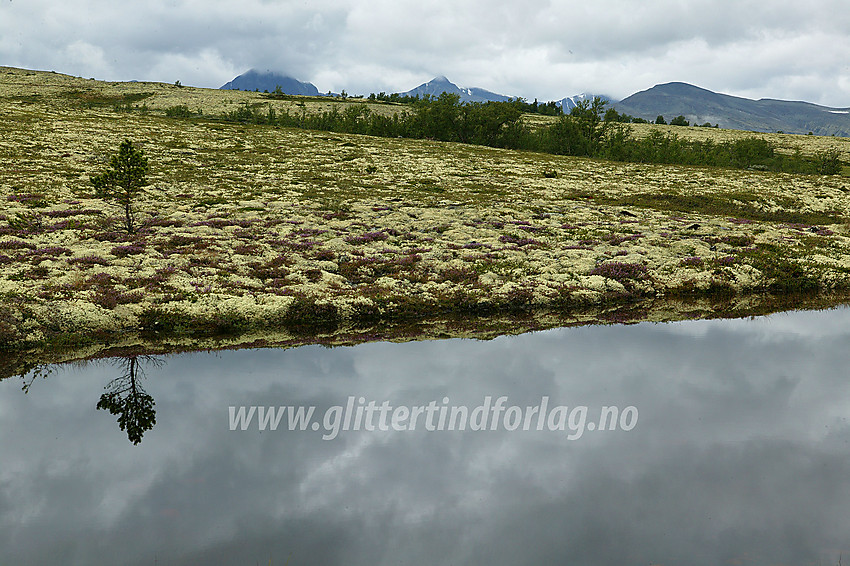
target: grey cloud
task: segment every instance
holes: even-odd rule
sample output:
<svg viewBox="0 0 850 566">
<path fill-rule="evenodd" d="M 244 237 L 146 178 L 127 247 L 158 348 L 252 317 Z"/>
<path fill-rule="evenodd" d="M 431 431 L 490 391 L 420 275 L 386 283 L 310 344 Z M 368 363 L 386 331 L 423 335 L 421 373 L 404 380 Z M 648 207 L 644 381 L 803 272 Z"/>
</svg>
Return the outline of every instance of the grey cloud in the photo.
<svg viewBox="0 0 850 566">
<path fill-rule="evenodd" d="M 529 98 L 554 99 L 588 90 L 622 97 L 661 82 L 684 80 L 713 90 L 745 96 L 802 99 L 844 107 L 850 97 L 850 69 L 842 57 L 850 48 L 850 17 L 841 1 L 829 0 L 814 3 L 731 1 L 629 3 L 615 0 L 589 3 L 483 1 L 411 3 L 382 0 L 335 2 L 213 2 L 201 4 L 190 0 L 150 2 L 144 9 L 93 0 L 25 3 L 13 0 L 0 6 L 0 56 L 6 64 L 48 69 L 107 79 L 181 80 L 185 84 L 216 87 L 251 67 L 281 70 L 316 83 L 320 90 L 357 92 L 406 90 L 441 73 L 460 83 Z"/>
</svg>

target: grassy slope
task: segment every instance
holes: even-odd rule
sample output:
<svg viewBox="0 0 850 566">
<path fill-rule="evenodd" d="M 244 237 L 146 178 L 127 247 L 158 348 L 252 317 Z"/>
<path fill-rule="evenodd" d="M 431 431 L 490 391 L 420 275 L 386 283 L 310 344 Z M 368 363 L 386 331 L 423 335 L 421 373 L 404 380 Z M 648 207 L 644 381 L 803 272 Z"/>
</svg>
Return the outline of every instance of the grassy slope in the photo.
<svg viewBox="0 0 850 566">
<path fill-rule="evenodd" d="M 310 324 L 362 323 L 456 312 L 489 313 L 549 308 L 571 311 L 657 298 L 752 297 L 808 291 L 842 291 L 850 287 L 850 240 L 847 226 L 850 185 L 846 177 L 795 176 L 758 172 L 616 163 L 424 141 L 364 137 L 164 117 L 164 109 L 181 103 L 215 116 L 246 103 L 270 103 L 259 94 L 187 88 L 148 83 L 109 83 L 0 67 L 0 346 L 17 348 L 61 342 L 118 342 L 140 329 L 168 334 L 237 334 L 273 328 L 301 329 Z M 150 157 L 150 188 L 138 205 L 145 228 L 133 238 L 121 233 L 119 210 L 93 198 L 88 176 L 101 172 L 123 138 L 132 139 Z M 784 148 L 811 153 L 833 146 L 850 158 L 850 140 L 772 134 Z M 318 99 L 272 101 L 280 109 L 315 111 L 335 103 Z M 731 137 L 743 133 L 697 128 L 673 128 L 679 135 Z M 115 112 L 114 105 L 148 105 L 149 114 Z M 398 106 L 374 105 L 375 112 L 399 112 Z M 664 307 L 662 319 L 677 316 Z"/>
</svg>

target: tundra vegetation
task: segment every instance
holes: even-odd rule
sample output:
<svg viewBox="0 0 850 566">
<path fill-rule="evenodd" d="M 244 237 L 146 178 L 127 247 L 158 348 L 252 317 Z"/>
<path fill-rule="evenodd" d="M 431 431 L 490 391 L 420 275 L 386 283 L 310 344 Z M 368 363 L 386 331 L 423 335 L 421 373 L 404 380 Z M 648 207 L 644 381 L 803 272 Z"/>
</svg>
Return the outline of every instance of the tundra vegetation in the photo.
<svg viewBox="0 0 850 566">
<path fill-rule="evenodd" d="M 0 344 L 6 360 L 27 348 L 86 347 L 90 355 L 105 344 L 171 343 L 174 349 L 213 339 L 217 344 L 266 343 L 269 333 L 283 332 L 279 342 L 334 335 L 339 342 L 379 335 L 369 329 L 381 324 L 390 336 L 449 335 L 486 328 L 498 333 L 557 324 L 751 314 L 772 298 L 815 294 L 833 305 L 850 289 L 849 182 L 845 173 L 850 143 L 847 139 L 736 132 L 708 128 L 605 122 L 602 102 L 592 101 L 568 117 L 521 113 L 517 105 L 462 105 L 450 96 L 403 104 L 388 101 L 292 97 L 149 83 L 107 83 L 52 74 L 0 67 L 0 161 Z M 121 143 L 129 138 L 145 150 L 144 184 L 132 185 L 132 222 L 104 196 L 102 177 L 138 148 Z M 487 317 L 459 323 L 450 318 L 459 313 Z M 825 156 L 838 174 L 822 175 Z M 426 326 L 427 318 L 442 317 L 440 325 Z"/>
</svg>

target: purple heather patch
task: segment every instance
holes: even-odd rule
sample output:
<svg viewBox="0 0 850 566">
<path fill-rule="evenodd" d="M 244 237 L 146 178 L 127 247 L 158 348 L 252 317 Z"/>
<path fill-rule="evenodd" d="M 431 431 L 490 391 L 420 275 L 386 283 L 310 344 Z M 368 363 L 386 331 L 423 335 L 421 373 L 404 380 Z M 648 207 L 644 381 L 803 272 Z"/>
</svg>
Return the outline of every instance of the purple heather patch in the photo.
<svg viewBox="0 0 850 566">
<path fill-rule="evenodd" d="M 112 282 L 115 278 L 111 275 L 105 272 L 100 272 L 91 276 L 87 279 L 87 283 L 101 285 Z"/>
<path fill-rule="evenodd" d="M 118 304 L 137 303 L 141 301 L 144 297 L 143 293 L 139 291 L 121 292 L 112 287 L 102 287 L 92 299 L 92 302 L 99 305 L 104 308 L 109 309 L 115 308 Z"/>
<path fill-rule="evenodd" d="M 399 258 L 393 260 L 393 264 L 394 263 L 401 266 L 408 266 L 418 262 L 422 259 L 420 255 L 416 254 L 412 254 L 410 255 L 406 255 Z"/>
<path fill-rule="evenodd" d="M 77 228 L 81 226 L 77 220 L 62 220 L 62 221 L 52 224 L 46 227 L 47 232 L 53 232 L 62 230 L 73 229 Z"/>
<path fill-rule="evenodd" d="M 198 227 L 202 226 L 206 227 L 217 228 L 219 229 L 224 227 L 233 225 L 230 220 L 218 219 L 212 219 L 208 220 L 200 221 L 193 223 L 189 225 L 193 227 Z"/>
<path fill-rule="evenodd" d="M 499 239 L 500 243 L 505 243 L 516 244 L 517 246 L 534 245 L 542 245 L 542 242 L 535 240 L 531 238 L 522 238 L 511 235 L 502 235 Z"/>
<path fill-rule="evenodd" d="M 198 244 L 204 240 L 201 237 L 184 235 L 182 234 L 174 234 L 170 239 L 168 243 L 172 246 L 179 247 Z"/>
<path fill-rule="evenodd" d="M 194 281 L 190 283 L 194 288 L 195 292 L 201 294 L 208 294 L 211 290 L 211 285 L 204 285 L 203 282 Z"/>
<path fill-rule="evenodd" d="M 101 211 L 94 209 L 65 209 L 67 210 L 45 211 L 42 215 L 52 218 L 65 218 L 82 215 L 102 215 Z"/>
<path fill-rule="evenodd" d="M 454 267 L 441 271 L 440 275 L 442 279 L 456 283 L 469 282 L 477 281 L 478 277 L 478 273 L 471 269 Z"/>
<path fill-rule="evenodd" d="M 7 196 L 7 200 L 13 202 L 17 202 L 25 204 L 42 201 L 44 199 L 44 195 L 32 193 L 23 193 L 21 194 L 15 194 Z"/>
<path fill-rule="evenodd" d="M 134 240 L 134 236 L 125 232 L 104 232 L 91 236 L 96 240 L 103 242 L 103 241 L 116 242 L 125 242 Z"/>
<path fill-rule="evenodd" d="M 618 245 L 624 242 L 629 241 L 633 241 L 643 237 L 643 234 L 617 235 L 613 234 L 602 238 L 611 245 Z"/>
<path fill-rule="evenodd" d="M 798 231 L 802 231 L 806 230 L 810 228 L 810 225 L 801 223 L 787 223 L 783 226 L 790 229 L 793 229 Z"/>
<path fill-rule="evenodd" d="M 118 257 L 125 257 L 131 255 L 141 254 L 145 251 L 145 247 L 142 245 L 123 245 L 121 246 L 116 246 L 111 249 L 111 254 Z"/>
<path fill-rule="evenodd" d="M 239 228 L 236 228 L 233 233 L 234 237 L 236 238 L 248 240 L 254 240 L 256 237 L 254 233 L 251 230 Z"/>
<path fill-rule="evenodd" d="M 540 227 L 528 225 L 519 225 L 518 228 L 525 231 L 535 233 L 540 232 L 546 230 L 546 228 L 544 227 Z"/>
<path fill-rule="evenodd" d="M 19 240 L 7 240 L 0 243 L 0 249 L 34 249 L 37 247 L 35 245 L 30 243 Z"/>
<path fill-rule="evenodd" d="M 368 256 L 362 255 L 358 257 L 357 255 L 358 259 L 353 259 L 349 261 L 343 263 L 355 263 L 359 265 L 367 265 L 372 264 L 383 263 L 383 258 L 376 256 Z"/>
<path fill-rule="evenodd" d="M 348 243 L 355 245 L 378 241 L 382 241 L 388 239 L 388 234 L 383 231 L 377 231 L 373 232 L 369 232 L 356 236 L 349 236 L 343 239 Z"/>
<path fill-rule="evenodd" d="M 72 255 L 72 251 L 67 248 L 56 246 L 52 246 L 31 251 L 28 255 L 37 256 L 51 256 L 53 257 L 63 255 Z"/>
<path fill-rule="evenodd" d="M 243 245 L 238 245 L 233 248 L 234 252 L 240 255 L 253 255 L 257 254 L 260 250 L 260 246 L 252 244 L 241 244 Z"/>
<path fill-rule="evenodd" d="M 90 255 L 72 258 L 67 260 L 68 264 L 95 265 L 109 265 L 109 261 L 103 258 L 96 256 Z"/>
<path fill-rule="evenodd" d="M 704 262 L 702 258 L 698 256 L 691 256 L 682 259 L 679 263 L 680 266 L 698 267 L 702 266 Z"/>
<path fill-rule="evenodd" d="M 715 263 L 720 266 L 729 266 L 733 265 L 737 262 L 738 258 L 734 256 L 726 256 L 716 259 Z"/>
<path fill-rule="evenodd" d="M 609 262 L 597 266 L 589 273 L 592 275 L 598 275 L 619 281 L 636 280 L 644 279 L 647 275 L 647 269 L 645 265 L 641 264 L 618 262 Z"/>
<path fill-rule="evenodd" d="M 273 279 L 271 282 L 271 289 L 274 294 L 281 296 L 286 296 L 293 295 L 296 293 L 291 288 L 287 287 L 290 283 L 284 279 Z"/>
<path fill-rule="evenodd" d="M 320 242 L 313 240 L 303 240 L 298 242 L 288 242 L 284 244 L 288 248 L 295 251 L 302 251 L 311 250 L 315 246 L 320 244 Z"/>
<path fill-rule="evenodd" d="M 315 236 L 329 232 L 325 229 L 307 228 L 302 228 L 294 231 L 290 234 L 301 237 L 306 237 Z"/>
<path fill-rule="evenodd" d="M 336 259 L 336 254 L 331 250 L 323 249 L 315 251 L 314 258 L 318 260 L 329 261 Z"/>
</svg>

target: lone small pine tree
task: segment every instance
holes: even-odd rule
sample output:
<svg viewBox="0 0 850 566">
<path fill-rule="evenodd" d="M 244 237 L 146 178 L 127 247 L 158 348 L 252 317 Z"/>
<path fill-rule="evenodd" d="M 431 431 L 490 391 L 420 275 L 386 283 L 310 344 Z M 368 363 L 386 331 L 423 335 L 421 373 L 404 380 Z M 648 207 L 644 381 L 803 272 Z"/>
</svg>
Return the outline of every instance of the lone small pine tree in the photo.
<svg viewBox="0 0 850 566">
<path fill-rule="evenodd" d="M 95 189 L 96 197 L 109 201 L 113 201 L 123 209 L 125 220 L 125 226 L 128 233 L 135 233 L 136 229 L 133 203 L 146 184 L 146 176 L 148 169 L 148 162 L 142 151 L 135 149 L 129 140 L 125 140 L 120 144 L 118 154 L 111 158 L 109 170 L 91 178 L 91 182 Z"/>
</svg>

